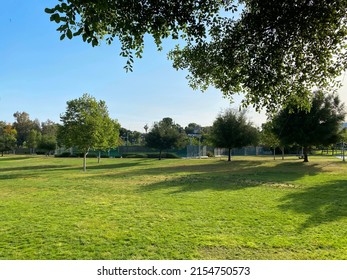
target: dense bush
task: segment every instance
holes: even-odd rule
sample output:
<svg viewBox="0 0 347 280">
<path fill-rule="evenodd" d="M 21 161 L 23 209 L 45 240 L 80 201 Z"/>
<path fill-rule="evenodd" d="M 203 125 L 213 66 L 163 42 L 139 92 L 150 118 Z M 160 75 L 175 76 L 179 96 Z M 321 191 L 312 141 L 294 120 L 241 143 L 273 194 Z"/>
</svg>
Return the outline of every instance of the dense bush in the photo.
<svg viewBox="0 0 347 280">
<path fill-rule="evenodd" d="M 214 153 L 209 151 L 207 151 L 206 155 L 209 157 L 214 157 Z"/>
</svg>

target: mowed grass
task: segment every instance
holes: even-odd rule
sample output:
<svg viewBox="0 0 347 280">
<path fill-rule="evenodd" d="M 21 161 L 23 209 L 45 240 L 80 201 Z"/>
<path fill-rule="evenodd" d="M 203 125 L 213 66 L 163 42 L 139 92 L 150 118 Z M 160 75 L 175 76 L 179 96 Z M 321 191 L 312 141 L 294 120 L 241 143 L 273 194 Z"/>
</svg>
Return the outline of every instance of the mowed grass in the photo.
<svg viewBox="0 0 347 280">
<path fill-rule="evenodd" d="M 5 156 L 0 159 L 0 259 L 172 259 L 343 259 L 347 259 L 347 165 L 334 157 L 310 157 L 311 162 L 305 164 L 294 157 L 275 161 L 270 157 L 234 157 L 232 162 L 218 159 L 187 160 L 123 159 L 103 159 L 99 165 L 95 159 L 88 159 L 88 172 L 81 172 L 82 159 L 67 159 L 43 157 Z"/>
</svg>

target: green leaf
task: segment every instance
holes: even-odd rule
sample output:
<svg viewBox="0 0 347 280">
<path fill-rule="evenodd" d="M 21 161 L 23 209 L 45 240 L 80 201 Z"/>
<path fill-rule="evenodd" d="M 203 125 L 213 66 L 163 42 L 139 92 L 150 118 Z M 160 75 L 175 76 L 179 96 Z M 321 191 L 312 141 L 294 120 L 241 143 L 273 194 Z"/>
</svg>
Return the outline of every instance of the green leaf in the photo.
<svg viewBox="0 0 347 280">
<path fill-rule="evenodd" d="M 54 19 L 56 23 L 60 23 L 60 16 L 57 14 L 55 14 L 55 18 Z"/>
<path fill-rule="evenodd" d="M 78 36 L 82 34 L 83 30 L 81 27 L 79 30 L 74 33 L 73 32 L 73 36 Z"/>
<path fill-rule="evenodd" d="M 94 47 L 98 45 L 98 40 L 95 38 L 93 38 L 92 43 L 93 48 Z"/>
<path fill-rule="evenodd" d="M 45 8 L 45 10 L 44 11 L 49 14 L 52 14 L 54 11 L 54 9 Z"/>
<path fill-rule="evenodd" d="M 70 39 L 72 39 L 73 35 L 72 36 L 72 32 L 69 28 L 66 33 L 66 36 Z"/>
</svg>

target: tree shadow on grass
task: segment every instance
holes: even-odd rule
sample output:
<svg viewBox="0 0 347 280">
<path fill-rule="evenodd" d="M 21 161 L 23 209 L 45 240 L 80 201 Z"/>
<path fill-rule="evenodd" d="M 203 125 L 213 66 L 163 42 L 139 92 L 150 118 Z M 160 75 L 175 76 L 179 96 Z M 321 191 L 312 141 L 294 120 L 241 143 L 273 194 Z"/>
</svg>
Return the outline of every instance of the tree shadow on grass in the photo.
<svg viewBox="0 0 347 280">
<path fill-rule="evenodd" d="M 321 166 L 318 164 L 312 164 L 308 165 L 301 162 L 286 162 L 276 163 L 275 167 L 263 165 L 269 161 L 259 160 L 241 160 L 228 162 L 226 161 L 214 161 L 210 163 L 194 164 L 186 164 L 186 160 L 181 160 L 180 164 L 169 166 L 165 165 L 153 167 L 152 168 L 150 163 L 148 168 L 133 170 L 128 170 L 123 173 L 118 173 L 114 175 L 129 175 L 133 176 L 154 175 L 188 175 L 196 176 L 205 174 L 210 175 L 220 175 L 237 174 L 241 176 L 246 176 L 249 174 L 261 176 L 261 175 L 265 174 L 266 176 L 272 173 L 272 175 L 285 175 L 286 179 L 290 179 L 291 178 L 296 179 L 308 174 L 313 175 L 321 171 Z"/>
<path fill-rule="evenodd" d="M 68 165 L 35 165 L 31 166 L 22 166 L 10 167 L 0 168 L 0 174 L 3 174 L 8 172 L 17 171 L 47 171 L 56 170 L 60 170 L 64 168 L 68 167 Z"/>
<path fill-rule="evenodd" d="M 320 224 L 336 221 L 347 216 L 347 180 L 336 180 L 326 184 L 324 184 L 306 189 L 302 191 L 289 194 L 282 199 L 283 204 L 279 208 L 285 211 L 293 211 L 297 213 L 309 215 L 305 222 L 301 225 L 300 230 L 303 230 L 307 228 L 316 226 Z"/>
<path fill-rule="evenodd" d="M 0 180 L 8 180 L 23 179 L 37 177 L 41 174 L 39 173 L 57 171 L 64 169 L 63 168 L 69 167 L 66 165 L 38 165 L 36 166 L 20 166 L 12 167 L 0 168 Z"/>
<path fill-rule="evenodd" d="M 70 164 L 42 164 L 34 165 L 28 165 L 28 163 L 22 164 L 18 161 L 15 166 L 10 166 L 0 167 L 0 180 L 11 180 L 31 178 L 42 176 L 59 176 L 58 174 L 62 172 L 67 172 L 74 171 L 83 172 L 82 161 L 84 159 L 78 159 Z M 90 163 L 87 166 L 87 172 L 85 172 L 86 176 L 92 172 L 88 173 L 88 171 L 95 171 L 91 174 L 94 174 L 99 171 L 104 171 L 113 170 L 117 173 L 121 172 L 127 173 L 126 169 L 130 169 L 134 168 L 136 171 L 136 166 L 145 166 L 151 163 L 147 162 L 144 162 L 140 160 L 136 160 L 129 162 L 123 162 L 119 160 L 113 163 L 109 161 L 105 164 L 101 163 L 99 164 L 95 161 Z M 32 157 L 18 157 L 18 159 L 32 159 Z"/>
<path fill-rule="evenodd" d="M 120 162 L 112 164 L 103 164 L 102 162 L 99 164 L 91 164 L 88 166 L 87 167 L 87 171 L 90 170 L 100 170 L 115 169 L 119 169 L 130 168 L 142 165 L 148 165 L 144 163 L 139 161 L 133 162 Z M 79 169 L 82 169 L 82 165 L 81 168 Z"/>
<path fill-rule="evenodd" d="M 150 184 L 145 184 L 139 188 L 139 192 L 148 192 L 160 190 L 168 190 L 169 194 L 177 193 L 202 191 L 207 190 L 229 191 L 237 190 L 264 185 L 271 186 L 281 185 L 281 187 L 292 187 L 292 182 L 304 176 L 313 176 L 322 171 L 320 165 L 316 164 L 304 165 L 300 162 L 287 162 L 279 163 L 274 166 L 264 166 L 262 161 L 257 162 L 241 161 L 239 163 L 231 164 L 233 163 L 222 164 L 201 165 L 174 167 L 167 167 L 145 170 L 149 174 L 161 174 L 165 175 L 173 173 L 177 176 L 168 176 L 163 180 L 159 182 Z M 176 174 L 183 171 L 183 175 Z"/>
<path fill-rule="evenodd" d="M 46 170 L 58 170 L 63 169 L 69 167 L 68 165 L 34 165 L 32 166 L 22 166 L 10 167 L 0 168 L 0 174 L 3 173 L 15 171 L 25 171 Z"/>
<path fill-rule="evenodd" d="M 5 157 L 0 157 L 0 162 L 9 161 L 15 161 L 24 160 L 31 159 L 34 157 L 28 156 L 13 156 L 11 155 L 10 157 L 4 156 Z"/>
</svg>

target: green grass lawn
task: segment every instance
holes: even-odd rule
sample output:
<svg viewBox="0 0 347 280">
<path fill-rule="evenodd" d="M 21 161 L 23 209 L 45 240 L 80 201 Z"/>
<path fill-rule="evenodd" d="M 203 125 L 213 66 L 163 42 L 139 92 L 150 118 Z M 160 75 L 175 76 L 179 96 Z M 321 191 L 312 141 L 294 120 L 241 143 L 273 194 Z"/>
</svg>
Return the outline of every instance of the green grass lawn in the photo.
<svg viewBox="0 0 347 280">
<path fill-rule="evenodd" d="M 332 157 L 310 157 L 310 162 L 306 164 L 295 158 L 274 161 L 271 157 L 234 157 L 232 162 L 218 159 L 187 160 L 123 159 L 105 159 L 98 165 L 95 159 L 88 159 L 89 168 L 86 173 L 81 172 L 82 159 L 69 159 L 42 157 L 5 156 L 0 159 L 0 259 L 191 259 L 347 259 L 347 165 Z"/>
</svg>

